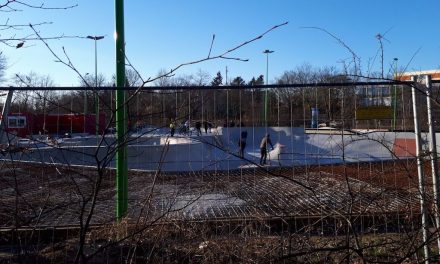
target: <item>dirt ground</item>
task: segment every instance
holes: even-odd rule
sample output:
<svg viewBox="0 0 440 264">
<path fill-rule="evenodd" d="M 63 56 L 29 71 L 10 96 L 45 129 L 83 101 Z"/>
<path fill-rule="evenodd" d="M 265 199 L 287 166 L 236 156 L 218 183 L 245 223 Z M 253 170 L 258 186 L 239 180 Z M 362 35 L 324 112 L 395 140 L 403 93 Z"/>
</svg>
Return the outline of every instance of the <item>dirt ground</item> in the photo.
<svg viewBox="0 0 440 264">
<path fill-rule="evenodd" d="M 136 264 L 147 261 L 164 263 L 261 262 L 333 263 L 348 260 L 351 264 L 364 259 L 379 261 L 406 261 L 411 264 L 419 249 L 419 204 L 417 172 L 414 159 L 396 162 L 362 163 L 355 164 L 224 171 L 180 173 L 130 172 L 128 183 L 128 215 L 119 223 L 115 218 L 115 170 L 102 170 L 9 162 L 3 162 L 0 172 L 0 224 L 2 235 L 0 242 L 0 261 L 37 263 L 56 262 L 73 262 L 78 252 L 85 221 L 90 219 L 90 227 L 85 231 L 82 255 L 91 263 L 118 263 L 131 260 Z M 427 195 L 431 192 L 429 175 L 430 167 L 426 163 Z"/>
<path fill-rule="evenodd" d="M 269 217 L 276 216 L 307 217 L 328 214 L 334 209 L 344 215 L 347 204 L 356 204 L 350 209 L 366 214 L 380 211 L 397 212 L 416 206 L 418 180 L 414 160 L 398 162 L 360 163 L 355 164 L 316 166 L 287 168 L 255 169 L 209 172 L 174 173 L 130 172 L 128 183 L 129 218 L 136 219 L 144 214 L 146 206 L 152 215 L 167 213 L 168 219 L 208 220 L 249 217 Z M 93 224 L 104 224 L 114 221 L 115 199 L 115 170 L 102 170 L 100 175 L 95 169 L 15 163 L 4 163 L 0 172 L 0 216 L 0 226 L 4 228 L 14 226 L 67 226 L 76 225 L 83 212 L 90 209 L 93 200 Z M 373 207 L 371 199 L 375 199 Z M 428 173 L 426 178 L 431 181 Z M 427 164 L 426 171 L 430 171 Z"/>
</svg>

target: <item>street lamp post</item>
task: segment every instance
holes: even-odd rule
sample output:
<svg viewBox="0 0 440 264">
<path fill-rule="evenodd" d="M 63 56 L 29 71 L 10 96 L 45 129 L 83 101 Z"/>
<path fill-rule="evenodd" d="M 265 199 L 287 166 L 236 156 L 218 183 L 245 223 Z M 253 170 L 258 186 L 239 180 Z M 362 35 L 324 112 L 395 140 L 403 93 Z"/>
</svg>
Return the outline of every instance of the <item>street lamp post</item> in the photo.
<svg viewBox="0 0 440 264">
<path fill-rule="evenodd" d="M 87 105 L 87 92 L 85 89 L 84 94 L 84 115 L 88 112 Z M 84 77 L 88 76 L 89 74 L 90 73 L 85 73 Z"/>
<path fill-rule="evenodd" d="M 396 128 L 396 124 L 397 106 L 397 87 L 398 86 L 394 85 L 393 98 L 393 130 L 394 132 Z M 394 79 L 397 80 L 397 68 L 398 58 L 394 58 L 395 67 L 394 68 Z"/>
<path fill-rule="evenodd" d="M 86 38 L 94 40 L 95 44 L 95 89 L 97 89 L 98 85 L 97 70 L 97 64 L 98 66 L 97 59 L 97 41 L 102 39 L 105 37 L 103 36 L 90 36 L 90 35 Z M 96 117 L 95 115 L 96 130 L 96 134 L 98 137 L 99 133 L 99 126 L 100 122 L 99 117 L 99 97 L 97 94 L 98 92 L 99 91 L 95 90 L 95 97 L 94 95 L 95 101 L 95 108 Z"/>
<path fill-rule="evenodd" d="M 267 122 L 267 118 L 268 100 L 268 90 L 266 87 L 265 91 L 264 104 L 264 121 L 266 128 L 268 124 Z M 266 54 L 266 85 L 270 84 L 269 83 L 268 73 L 269 65 L 269 54 L 275 52 L 272 50 L 267 49 L 262 53 Z"/>
<path fill-rule="evenodd" d="M 84 124 L 83 131 L 84 135 L 86 132 L 86 115 L 88 111 L 88 105 L 87 105 L 88 103 L 87 90 L 84 90 L 84 108 L 83 112 L 84 116 L 84 120 L 83 124 Z M 89 75 L 89 73 L 85 73 L 84 78 Z"/>
</svg>

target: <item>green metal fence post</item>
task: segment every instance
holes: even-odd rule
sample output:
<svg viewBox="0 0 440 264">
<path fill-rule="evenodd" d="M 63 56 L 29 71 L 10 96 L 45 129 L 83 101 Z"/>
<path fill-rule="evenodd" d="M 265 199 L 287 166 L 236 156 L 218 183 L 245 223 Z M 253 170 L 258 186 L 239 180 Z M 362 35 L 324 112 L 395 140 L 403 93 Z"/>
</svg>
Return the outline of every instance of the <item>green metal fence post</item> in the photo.
<svg viewBox="0 0 440 264">
<path fill-rule="evenodd" d="M 127 129 L 127 119 L 125 101 L 125 92 L 123 89 L 125 86 L 125 47 L 124 24 L 124 0 L 115 0 L 116 30 L 116 84 L 117 88 L 116 95 L 116 135 L 117 139 L 116 166 L 116 216 L 118 220 L 125 216 L 128 208 L 128 178 L 127 155 L 126 139 Z"/>
</svg>

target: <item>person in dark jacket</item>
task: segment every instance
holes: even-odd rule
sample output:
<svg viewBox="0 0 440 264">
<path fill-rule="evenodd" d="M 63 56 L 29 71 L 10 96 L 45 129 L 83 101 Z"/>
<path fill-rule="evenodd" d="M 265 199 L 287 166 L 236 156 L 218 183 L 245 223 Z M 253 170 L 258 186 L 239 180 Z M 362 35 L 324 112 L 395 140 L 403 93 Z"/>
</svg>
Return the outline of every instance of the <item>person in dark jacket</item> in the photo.
<svg viewBox="0 0 440 264">
<path fill-rule="evenodd" d="M 244 131 L 241 132 L 239 142 L 239 151 L 238 155 L 242 158 L 244 157 L 244 150 L 246 146 L 247 133 L 248 132 L 244 130 Z"/>
<path fill-rule="evenodd" d="M 201 128 L 201 123 L 202 122 L 198 121 L 195 123 L 196 133 L 197 131 L 197 136 L 201 136 L 202 135 Z"/>
<path fill-rule="evenodd" d="M 270 139 L 270 134 L 266 133 L 266 134 L 263 138 L 260 144 L 260 156 L 261 154 L 260 161 L 260 165 L 264 165 L 266 164 L 267 154 L 267 145 L 270 144 L 272 148 L 273 151 L 274 147 Z"/>
<path fill-rule="evenodd" d="M 176 124 L 174 119 L 172 119 L 170 123 L 170 131 L 171 137 L 173 137 L 175 133 Z"/>
<path fill-rule="evenodd" d="M 205 134 L 208 134 L 208 122 L 205 120 L 203 123 L 204 128 L 205 132 Z"/>
</svg>

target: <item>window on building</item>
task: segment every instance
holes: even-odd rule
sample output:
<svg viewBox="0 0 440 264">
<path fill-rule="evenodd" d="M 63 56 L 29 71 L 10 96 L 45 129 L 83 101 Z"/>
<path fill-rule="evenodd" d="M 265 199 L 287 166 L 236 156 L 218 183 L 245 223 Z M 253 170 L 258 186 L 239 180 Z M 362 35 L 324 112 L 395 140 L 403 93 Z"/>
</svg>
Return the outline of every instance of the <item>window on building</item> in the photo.
<svg viewBox="0 0 440 264">
<path fill-rule="evenodd" d="M 391 106 L 392 102 L 392 97 L 390 91 L 390 87 L 386 86 L 382 87 L 369 86 L 358 90 L 358 95 L 362 98 L 361 103 L 362 101 L 362 107 L 381 106 Z"/>
<path fill-rule="evenodd" d="M 12 116 L 8 117 L 8 127 L 11 128 L 22 128 L 26 127 L 26 117 L 22 116 Z"/>
</svg>

